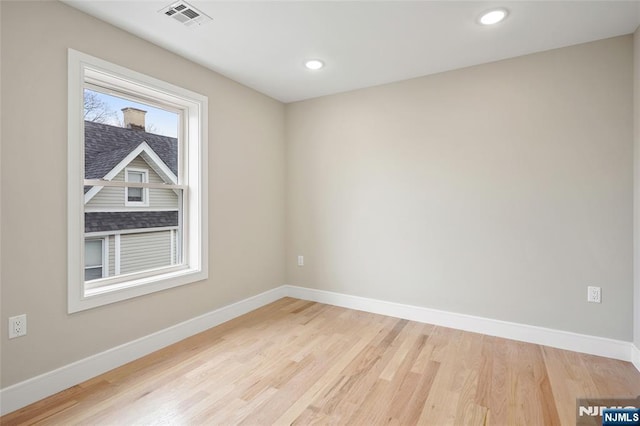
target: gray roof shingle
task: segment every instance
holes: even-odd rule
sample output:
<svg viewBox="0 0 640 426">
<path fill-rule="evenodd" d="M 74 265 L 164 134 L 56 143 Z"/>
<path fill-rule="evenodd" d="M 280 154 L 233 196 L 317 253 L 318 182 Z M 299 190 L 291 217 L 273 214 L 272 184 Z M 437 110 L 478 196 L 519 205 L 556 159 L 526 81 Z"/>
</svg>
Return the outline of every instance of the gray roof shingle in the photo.
<svg viewBox="0 0 640 426">
<path fill-rule="evenodd" d="M 124 128 L 89 121 L 85 121 L 85 179 L 101 179 L 131 152 L 143 142 L 147 143 L 173 173 L 177 176 L 177 138 L 153 134 L 143 131 Z"/>
<path fill-rule="evenodd" d="M 178 226 L 178 211 L 128 211 L 126 212 L 91 212 L 85 213 L 85 233 L 94 232 L 117 231 L 125 230 L 153 228 L 161 227 Z"/>
</svg>

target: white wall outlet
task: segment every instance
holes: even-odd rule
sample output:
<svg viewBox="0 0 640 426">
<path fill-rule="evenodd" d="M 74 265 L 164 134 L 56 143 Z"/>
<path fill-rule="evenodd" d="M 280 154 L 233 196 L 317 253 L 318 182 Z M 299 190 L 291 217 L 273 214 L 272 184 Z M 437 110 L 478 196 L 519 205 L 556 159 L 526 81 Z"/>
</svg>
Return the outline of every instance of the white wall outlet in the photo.
<svg viewBox="0 0 640 426">
<path fill-rule="evenodd" d="M 587 300 L 588 302 L 597 303 L 601 303 L 601 289 L 600 287 L 592 286 L 588 286 L 588 293 Z"/>
<path fill-rule="evenodd" d="M 304 266 L 304 256 L 300 255 L 298 255 L 297 260 L 297 265 L 300 266 Z"/>
<path fill-rule="evenodd" d="M 26 335 L 27 333 L 27 319 L 26 314 L 15 316 L 9 318 L 9 337 L 10 339 Z"/>
</svg>

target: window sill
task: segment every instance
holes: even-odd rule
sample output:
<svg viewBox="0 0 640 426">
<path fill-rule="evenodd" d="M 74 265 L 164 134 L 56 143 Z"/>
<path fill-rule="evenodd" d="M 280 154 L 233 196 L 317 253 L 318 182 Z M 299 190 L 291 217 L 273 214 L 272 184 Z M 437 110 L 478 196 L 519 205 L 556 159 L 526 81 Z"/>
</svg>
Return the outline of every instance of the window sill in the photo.
<svg viewBox="0 0 640 426">
<path fill-rule="evenodd" d="M 148 276 L 115 283 L 98 286 L 93 288 L 85 289 L 83 295 L 75 300 L 69 300 L 69 313 L 77 312 L 148 294 L 175 287 L 185 285 L 204 280 L 208 278 L 207 272 L 200 269 L 190 268 L 186 266 L 181 266 L 160 275 Z M 97 284 L 100 280 L 95 280 L 92 284 Z"/>
</svg>

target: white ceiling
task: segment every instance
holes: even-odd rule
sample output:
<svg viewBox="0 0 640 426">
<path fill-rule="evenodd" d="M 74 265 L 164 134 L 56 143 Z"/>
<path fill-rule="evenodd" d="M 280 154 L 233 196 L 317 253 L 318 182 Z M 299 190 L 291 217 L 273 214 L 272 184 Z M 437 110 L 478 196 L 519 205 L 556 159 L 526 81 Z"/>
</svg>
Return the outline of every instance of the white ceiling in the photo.
<svg viewBox="0 0 640 426">
<path fill-rule="evenodd" d="M 176 0 L 113 1 L 65 0 L 67 4 L 181 55 L 283 102 L 291 102 L 426 75 L 550 49 L 631 33 L 640 25 L 640 1 L 424 1 L 420 2 L 390 1 L 222 1 L 186 0 L 214 19 L 200 26 L 187 27 L 159 12 Z M 480 13 L 494 6 L 505 6 L 510 12 L 508 19 L 492 28 L 477 24 Z M 303 64 L 307 58 L 321 58 L 327 66 L 319 71 L 306 70 Z"/>
</svg>

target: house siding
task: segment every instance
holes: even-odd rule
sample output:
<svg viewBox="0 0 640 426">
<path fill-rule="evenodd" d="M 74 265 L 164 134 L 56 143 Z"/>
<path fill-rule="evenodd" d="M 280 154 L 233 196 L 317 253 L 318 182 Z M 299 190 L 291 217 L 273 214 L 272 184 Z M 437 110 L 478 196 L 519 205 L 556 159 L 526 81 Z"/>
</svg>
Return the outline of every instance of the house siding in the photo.
<svg viewBox="0 0 640 426">
<path fill-rule="evenodd" d="M 168 189 L 149 189 L 149 207 L 129 207 L 125 206 L 124 188 L 108 187 L 104 187 L 86 204 L 85 209 L 87 211 L 94 209 L 120 209 L 134 210 L 149 209 L 178 209 L 178 197 L 174 190 Z M 149 183 L 164 183 L 164 181 L 142 157 L 138 155 L 127 167 L 141 168 L 149 170 Z M 115 181 L 124 181 L 124 170 L 123 170 L 111 180 Z"/>
<path fill-rule="evenodd" d="M 158 232 L 153 232 L 121 235 L 121 256 L 120 265 L 122 274 L 137 272 L 160 267 L 171 265 L 171 231 L 162 231 Z"/>
</svg>

